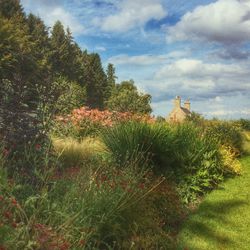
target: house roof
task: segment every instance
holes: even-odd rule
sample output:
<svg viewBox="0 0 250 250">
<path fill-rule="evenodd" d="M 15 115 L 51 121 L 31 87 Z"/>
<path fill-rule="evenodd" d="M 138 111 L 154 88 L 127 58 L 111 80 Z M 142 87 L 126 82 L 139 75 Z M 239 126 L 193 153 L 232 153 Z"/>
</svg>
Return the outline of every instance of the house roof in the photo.
<svg viewBox="0 0 250 250">
<path fill-rule="evenodd" d="M 183 107 L 181 107 L 181 109 L 184 113 L 188 115 L 189 114 L 191 114 L 191 112 L 187 109 Z"/>
</svg>

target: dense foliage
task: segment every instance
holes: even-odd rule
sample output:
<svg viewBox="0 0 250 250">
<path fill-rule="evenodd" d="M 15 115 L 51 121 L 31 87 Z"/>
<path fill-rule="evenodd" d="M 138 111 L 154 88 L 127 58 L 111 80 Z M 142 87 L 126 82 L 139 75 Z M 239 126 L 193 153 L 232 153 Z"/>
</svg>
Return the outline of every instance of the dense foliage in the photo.
<svg viewBox="0 0 250 250">
<path fill-rule="evenodd" d="M 151 100 L 151 96 L 147 94 L 145 94 L 139 93 L 137 89 L 132 80 L 128 81 L 125 81 L 120 84 L 115 85 L 112 92 L 110 98 L 107 102 L 107 107 L 112 110 L 123 112 L 129 111 L 129 112 L 145 114 L 149 114 L 153 111 L 152 110 L 149 104 Z"/>
</svg>

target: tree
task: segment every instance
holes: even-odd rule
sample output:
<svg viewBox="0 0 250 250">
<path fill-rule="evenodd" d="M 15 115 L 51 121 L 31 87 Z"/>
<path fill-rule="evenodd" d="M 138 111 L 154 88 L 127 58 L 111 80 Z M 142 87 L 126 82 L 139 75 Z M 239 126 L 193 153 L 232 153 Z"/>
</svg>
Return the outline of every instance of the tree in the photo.
<svg viewBox="0 0 250 250">
<path fill-rule="evenodd" d="M 128 112 L 144 114 L 148 114 L 152 112 L 152 110 L 150 106 L 151 98 L 150 94 L 145 94 L 139 93 L 135 85 L 133 80 L 129 80 L 131 81 L 125 81 L 120 84 L 117 84 L 114 89 L 109 100 L 108 99 L 107 105 L 110 110 L 122 112 Z"/>
<path fill-rule="evenodd" d="M 105 98 L 106 100 L 106 103 L 110 97 L 112 92 L 115 87 L 116 81 L 117 78 L 115 74 L 115 70 L 114 65 L 109 63 L 107 69 L 106 73 L 107 77 L 107 86 Z"/>
<path fill-rule="evenodd" d="M 54 89 L 58 91 L 58 97 L 55 103 L 53 104 L 55 113 L 58 114 L 65 114 L 70 113 L 73 109 L 78 108 L 79 108 L 85 105 L 86 97 L 86 89 L 78 84 L 74 82 L 70 82 L 66 79 L 62 77 L 58 77 L 52 84 Z"/>
<path fill-rule="evenodd" d="M 94 53 L 89 55 L 86 66 L 85 73 L 86 92 L 87 96 L 87 105 L 91 108 L 96 108 L 103 109 L 104 107 L 105 96 L 107 87 L 107 78 L 102 66 L 100 57 L 98 54 Z"/>
<path fill-rule="evenodd" d="M 62 75 L 68 78 L 69 81 L 75 81 L 79 82 L 81 78 L 82 71 L 81 64 L 81 51 L 77 44 L 73 40 L 73 38 L 69 28 L 68 27 L 65 33 L 64 28 L 60 21 L 57 21 L 53 27 L 51 35 L 51 60 L 52 70 L 54 74 Z"/>
<path fill-rule="evenodd" d="M 21 15 L 24 20 L 25 15 L 24 14 L 23 9 L 20 4 L 20 1 L 18 0 L 1 0 L 0 3 L 0 15 L 1 15 L 6 18 L 9 19 L 17 15 Z"/>
</svg>

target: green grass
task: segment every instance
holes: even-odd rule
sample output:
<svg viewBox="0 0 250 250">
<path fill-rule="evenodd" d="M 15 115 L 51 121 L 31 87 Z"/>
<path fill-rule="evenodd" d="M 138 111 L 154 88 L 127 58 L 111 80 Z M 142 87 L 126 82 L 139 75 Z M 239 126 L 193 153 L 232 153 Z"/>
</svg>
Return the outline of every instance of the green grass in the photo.
<svg viewBox="0 0 250 250">
<path fill-rule="evenodd" d="M 217 250 L 244 249 L 249 250 L 250 248 L 250 198 L 250 156 L 247 156 L 241 159 L 242 165 L 242 175 L 226 181 L 219 188 L 208 195 L 200 205 L 198 209 L 186 220 L 178 237 L 178 249 L 193 250 L 211 250 L 215 249 Z"/>
</svg>

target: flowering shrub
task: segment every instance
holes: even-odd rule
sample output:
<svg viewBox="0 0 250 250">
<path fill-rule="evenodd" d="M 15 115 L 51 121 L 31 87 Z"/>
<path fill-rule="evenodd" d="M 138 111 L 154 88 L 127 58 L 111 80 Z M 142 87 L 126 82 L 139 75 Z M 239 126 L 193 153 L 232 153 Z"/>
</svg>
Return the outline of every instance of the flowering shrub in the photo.
<svg viewBox="0 0 250 250">
<path fill-rule="evenodd" d="M 104 128 L 111 127 L 118 123 L 130 120 L 143 122 L 150 123 L 154 123 L 155 119 L 148 115 L 135 114 L 128 112 L 124 112 L 109 111 L 107 110 L 101 111 L 97 109 L 90 109 L 87 107 L 81 107 L 81 108 L 73 110 L 71 114 L 63 116 L 57 116 L 56 119 L 57 123 L 56 124 L 56 128 L 54 132 L 59 135 L 63 135 L 67 136 L 70 135 L 74 137 L 84 137 L 90 135 L 94 135 Z"/>
</svg>

